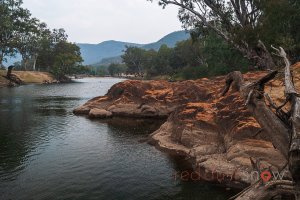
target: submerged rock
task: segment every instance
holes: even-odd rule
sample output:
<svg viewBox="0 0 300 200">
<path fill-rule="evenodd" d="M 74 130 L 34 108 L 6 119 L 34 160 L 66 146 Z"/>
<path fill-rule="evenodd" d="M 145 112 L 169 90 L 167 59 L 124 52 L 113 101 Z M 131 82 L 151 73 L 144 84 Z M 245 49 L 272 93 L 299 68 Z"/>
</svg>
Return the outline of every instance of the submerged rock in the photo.
<svg viewBox="0 0 300 200">
<path fill-rule="evenodd" d="M 224 77 L 217 77 L 212 79 L 201 79 L 193 81 L 172 82 L 162 81 L 124 81 L 113 86 L 104 97 L 98 97 L 91 100 L 82 106 L 74 110 L 74 114 L 85 114 L 94 117 L 104 118 L 113 116 L 147 118 L 167 118 L 166 122 L 156 131 L 151 136 L 151 143 L 156 145 L 162 149 L 178 154 L 187 156 L 193 158 L 195 169 L 200 169 L 205 180 L 212 181 L 238 186 L 249 184 L 254 181 L 253 176 L 254 171 L 250 158 L 261 159 L 261 169 L 271 169 L 274 171 L 280 171 L 284 168 L 286 161 L 283 155 L 274 147 L 250 112 L 244 104 L 244 101 L 238 92 L 231 91 L 227 96 L 221 97 L 220 95 L 225 83 Z M 284 88 L 280 81 L 275 80 L 267 85 L 266 91 L 278 104 L 284 101 Z M 267 72 L 254 72 L 243 75 L 245 79 L 252 81 L 264 76 Z M 300 74 L 300 65 L 293 68 L 296 75 Z M 296 80 L 296 87 L 300 88 L 300 82 Z M 208 174 L 213 175 L 207 179 Z M 223 175 L 223 179 L 219 178 Z"/>
</svg>

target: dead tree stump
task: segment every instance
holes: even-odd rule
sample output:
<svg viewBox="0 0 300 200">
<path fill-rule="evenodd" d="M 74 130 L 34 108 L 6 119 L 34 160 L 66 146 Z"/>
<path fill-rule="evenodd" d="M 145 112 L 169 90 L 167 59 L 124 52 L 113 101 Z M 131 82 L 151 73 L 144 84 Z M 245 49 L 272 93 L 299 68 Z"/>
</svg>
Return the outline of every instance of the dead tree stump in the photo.
<svg viewBox="0 0 300 200">
<path fill-rule="evenodd" d="M 290 69 L 291 65 L 283 48 L 275 49 L 277 53 L 285 62 L 285 89 L 286 101 L 291 103 L 291 107 L 289 112 L 285 112 L 279 107 L 272 102 L 270 102 L 270 106 L 266 105 L 266 100 L 271 101 L 267 94 L 264 93 L 264 87 L 266 83 L 275 78 L 278 72 L 277 71 L 273 71 L 260 79 L 252 83 L 245 83 L 243 76 L 240 72 L 233 72 L 227 75 L 226 80 L 226 85 L 222 93 L 224 96 L 229 90 L 231 86 L 234 91 L 239 91 L 244 99 L 247 106 L 257 121 L 266 132 L 271 140 L 275 148 L 279 150 L 286 158 L 288 162 L 288 168 L 293 180 L 272 180 L 266 184 L 261 180 L 246 189 L 236 196 L 234 198 L 238 200 L 260 200 L 283 199 L 300 199 L 300 191 L 299 187 L 300 183 L 300 96 L 296 90 Z M 278 112 L 273 112 L 272 108 L 276 110 Z"/>
</svg>

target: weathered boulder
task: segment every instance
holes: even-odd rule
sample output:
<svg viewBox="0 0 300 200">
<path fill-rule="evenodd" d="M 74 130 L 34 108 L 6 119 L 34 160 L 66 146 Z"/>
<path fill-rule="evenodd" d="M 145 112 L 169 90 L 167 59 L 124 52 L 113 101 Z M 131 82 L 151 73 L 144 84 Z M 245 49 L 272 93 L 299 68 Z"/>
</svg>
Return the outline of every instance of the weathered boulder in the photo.
<svg viewBox="0 0 300 200">
<path fill-rule="evenodd" d="M 113 116 L 113 114 L 112 113 L 108 111 L 103 109 L 94 108 L 90 110 L 89 115 L 90 118 L 109 118 Z"/>
</svg>

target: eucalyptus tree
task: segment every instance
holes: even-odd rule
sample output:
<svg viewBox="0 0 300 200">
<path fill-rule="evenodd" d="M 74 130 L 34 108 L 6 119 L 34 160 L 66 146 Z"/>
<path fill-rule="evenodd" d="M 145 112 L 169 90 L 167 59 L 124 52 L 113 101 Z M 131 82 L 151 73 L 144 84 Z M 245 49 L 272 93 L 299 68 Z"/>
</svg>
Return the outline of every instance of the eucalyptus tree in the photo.
<svg viewBox="0 0 300 200">
<path fill-rule="evenodd" d="M 28 70 L 28 66 L 33 57 L 35 50 L 38 45 L 37 36 L 39 35 L 38 30 L 38 22 L 39 22 L 36 18 L 32 18 L 28 17 L 29 18 L 23 21 L 22 30 L 21 30 L 17 33 L 17 37 L 14 38 L 16 44 L 15 45 L 16 48 L 21 55 L 22 57 L 22 62 L 23 68 L 24 70 Z"/>
<path fill-rule="evenodd" d="M 125 52 L 124 51 L 124 55 L 121 56 L 123 60 L 123 61 L 126 65 L 128 70 L 128 73 L 136 74 L 137 76 L 141 76 L 141 78 L 144 74 L 143 64 L 145 61 L 145 54 L 146 50 L 142 49 L 137 47 L 127 46 Z"/>
<path fill-rule="evenodd" d="M 286 38 L 287 36 L 290 41 L 295 42 L 295 37 L 300 37 L 296 34 L 291 33 L 296 31 L 293 28 L 294 24 L 299 25 L 300 16 L 299 13 L 299 2 L 292 0 L 274 0 L 270 1 L 266 0 L 157 0 L 158 3 L 164 8 L 169 5 L 174 5 L 179 7 L 179 18 L 185 28 L 190 29 L 196 29 L 203 28 L 208 29 L 216 33 L 240 52 L 249 59 L 255 62 L 258 67 L 266 69 L 272 69 L 275 65 L 271 53 L 269 52 L 271 44 L 279 45 L 277 40 L 274 38 Z M 270 33 L 267 29 L 267 25 L 274 28 L 271 30 L 282 30 Z M 282 43 L 284 43 L 286 39 L 282 39 Z M 275 17 L 277 21 L 273 21 Z M 271 8 L 276 8 L 275 11 Z M 147 0 L 150 1 L 156 1 L 154 0 Z"/>
<path fill-rule="evenodd" d="M 67 42 L 68 37 L 64 29 L 56 29 L 50 30 L 45 23 L 40 23 L 38 29 L 39 29 L 38 33 L 35 47 L 33 56 L 34 66 L 37 65 L 41 69 L 47 71 L 51 71 L 54 65 L 55 59 L 55 46 L 61 42 Z"/>
<path fill-rule="evenodd" d="M 30 42 L 31 48 L 31 53 L 32 69 L 35 71 L 37 67 L 37 61 L 39 57 L 39 55 L 46 52 L 50 52 L 50 49 L 54 42 L 53 35 L 50 29 L 48 28 L 46 23 L 37 21 L 39 22 L 37 23 L 36 27 L 36 31 L 35 34 L 33 34 L 32 33 Z"/>
<path fill-rule="evenodd" d="M 16 52 L 16 43 L 17 37 L 21 34 L 19 34 L 22 30 L 25 23 L 24 22 L 30 17 L 30 13 L 28 10 L 21 7 L 22 3 L 22 0 L 0 0 L 0 55 L 0 66 L 4 60 L 6 56 L 13 56 Z"/>
<path fill-rule="evenodd" d="M 55 46 L 53 53 L 54 62 L 51 71 L 58 79 L 59 80 L 64 80 L 67 78 L 64 76 L 72 73 L 76 73 L 76 72 L 80 67 L 81 69 L 81 64 L 83 61 L 81 54 L 80 49 L 76 44 L 61 40 Z"/>
</svg>

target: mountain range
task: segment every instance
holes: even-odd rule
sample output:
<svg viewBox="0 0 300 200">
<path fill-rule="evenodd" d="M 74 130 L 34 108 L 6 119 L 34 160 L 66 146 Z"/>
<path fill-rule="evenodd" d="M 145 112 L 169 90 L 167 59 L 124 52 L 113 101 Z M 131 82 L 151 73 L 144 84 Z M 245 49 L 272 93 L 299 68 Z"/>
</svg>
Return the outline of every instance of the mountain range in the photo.
<svg viewBox="0 0 300 200">
<path fill-rule="evenodd" d="M 145 44 L 131 43 L 113 40 L 105 41 L 101 43 L 97 44 L 93 44 L 77 43 L 81 50 L 81 55 L 84 60 L 83 65 L 99 65 L 103 64 L 105 65 L 109 64 L 113 62 L 118 63 L 122 61 L 120 56 L 124 53 L 126 46 L 130 46 L 139 47 L 147 50 L 151 49 L 158 50 L 161 46 L 161 45 L 165 44 L 169 47 L 174 47 L 177 42 L 188 39 L 191 35 L 185 31 L 177 31 L 169 34 L 165 36 L 156 42 Z M 3 63 L 8 66 L 16 62 L 21 61 L 21 56 L 17 54 L 15 58 L 8 58 L 6 63 Z"/>
<path fill-rule="evenodd" d="M 124 53 L 126 46 L 131 46 L 138 47 L 149 50 L 150 49 L 158 50 L 161 46 L 161 45 L 165 44 L 169 47 L 174 47 L 177 42 L 188 39 L 191 35 L 185 31 L 177 31 L 169 34 L 165 36 L 156 42 L 151 43 L 147 44 L 142 44 L 132 43 L 117 41 L 112 40 L 103 42 L 99 44 L 77 44 L 81 49 L 81 53 L 84 60 L 84 64 L 89 65 L 98 64 L 108 64 L 112 62 L 120 62 L 121 60 L 120 56 Z"/>
</svg>

